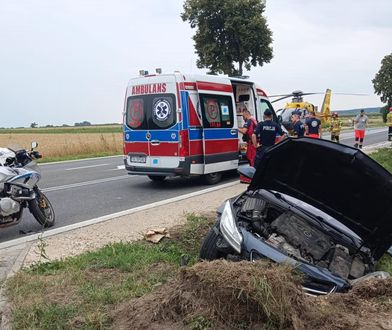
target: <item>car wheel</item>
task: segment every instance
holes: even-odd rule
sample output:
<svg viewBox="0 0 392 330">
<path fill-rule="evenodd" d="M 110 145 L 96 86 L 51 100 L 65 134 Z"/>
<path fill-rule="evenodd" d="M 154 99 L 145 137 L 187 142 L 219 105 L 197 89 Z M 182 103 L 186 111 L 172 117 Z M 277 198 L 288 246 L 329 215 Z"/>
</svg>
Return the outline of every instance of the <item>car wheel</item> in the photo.
<svg viewBox="0 0 392 330">
<path fill-rule="evenodd" d="M 148 175 L 149 179 L 154 182 L 161 182 L 165 180 L 166 176 L 158 176 Z"/>
<path fill-rule="evenodd" d="M 218 172 L 214 173 L 210 173 L 203 176 L 203 179 L 205 183 L 209 185 L 213 185 L 217 183 L 221 180 L 222 176 L 222 174 L 221 172 Z"/>
<path fill-rule="evenodd" d="M 200 259 L 209 260 L 214 260 L 222 258 L 226 257 L 223 253 L 218 250 L 217 244 L 220 240 L 221 239 L 219 234 L 217 234 L 218 229 L 218 225 L 216 224 L 208 233 L 204 240 L 200 250 L 200 256 L 199 254 Z"/>
</svg>

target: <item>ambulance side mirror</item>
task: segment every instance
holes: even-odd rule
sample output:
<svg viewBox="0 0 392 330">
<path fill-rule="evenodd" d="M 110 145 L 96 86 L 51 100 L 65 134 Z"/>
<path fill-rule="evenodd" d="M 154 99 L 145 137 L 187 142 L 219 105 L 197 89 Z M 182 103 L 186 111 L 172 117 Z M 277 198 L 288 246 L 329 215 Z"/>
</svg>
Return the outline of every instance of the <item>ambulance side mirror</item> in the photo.
<svg viewBox="0 0 392 330">
<path fill-rule="evenodd" d="M 244 176 L 249 179 L 252 179 L 256 171 L 256 169 L 255 168 L 248 165 L 249 166 L 241 166 L 238 168 L 238 172 L 239 174 Z"/>
</svg>

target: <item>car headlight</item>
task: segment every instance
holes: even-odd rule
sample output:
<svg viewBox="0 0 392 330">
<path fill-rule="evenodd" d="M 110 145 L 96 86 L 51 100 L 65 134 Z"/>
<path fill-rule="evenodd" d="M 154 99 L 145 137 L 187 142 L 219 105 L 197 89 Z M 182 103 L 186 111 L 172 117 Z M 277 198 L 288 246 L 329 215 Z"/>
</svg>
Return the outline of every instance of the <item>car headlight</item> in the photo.
<svg viewBox="0 0 392 330">
<path fill-rule="evenodd" d="M 221 217 L 220 222 L 220 230 L 224 238 L 236 252 L 241 253 L 241 244 L 243 239 L 237 227 L 230 203 L 228 200 L 225 204 Z"/>
</svg>

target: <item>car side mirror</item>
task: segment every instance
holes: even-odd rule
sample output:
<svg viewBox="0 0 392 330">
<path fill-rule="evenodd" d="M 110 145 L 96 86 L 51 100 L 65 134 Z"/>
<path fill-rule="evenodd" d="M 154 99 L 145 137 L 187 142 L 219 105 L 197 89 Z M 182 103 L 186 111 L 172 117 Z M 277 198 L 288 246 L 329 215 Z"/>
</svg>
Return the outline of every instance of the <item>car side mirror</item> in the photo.
<svg viewBox="0 0 392 330">
<path fill-rule="evenodd" d="M 252 179 L 256 171 L 257 170 L 253 167 L 249 166 L 242 166 L 238 168 L 238 172 L 239 174 L 244 176 L 249 179 Z"/>
<path fill-rule="evenodd" d="M 31 148 L 32 150 L 36 148 L 37 146 L 38 148 L 38 143 L 35 141 L 34 140 L 31 144 Z"/>
</svg>

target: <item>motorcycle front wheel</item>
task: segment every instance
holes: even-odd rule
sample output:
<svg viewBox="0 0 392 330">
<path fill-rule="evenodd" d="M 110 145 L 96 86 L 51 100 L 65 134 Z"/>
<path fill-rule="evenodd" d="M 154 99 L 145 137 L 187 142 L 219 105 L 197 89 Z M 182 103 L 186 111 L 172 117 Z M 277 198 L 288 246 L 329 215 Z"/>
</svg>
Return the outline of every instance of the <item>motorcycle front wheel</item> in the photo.
<svg viewBox="0 0 392 330">
<path fill-rule="evenodd" d="M 48 198 L 37 188 L 35 189 L 36 195 L 36 199 L 29 201 L 29 209 L 35 218 L 42 226 L 46 227 L 50 227 L 54 225 L 55 221 L 55 213 L 53 208 Z"/>
</svg>

